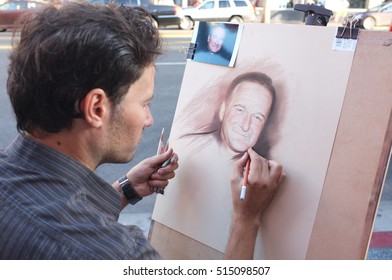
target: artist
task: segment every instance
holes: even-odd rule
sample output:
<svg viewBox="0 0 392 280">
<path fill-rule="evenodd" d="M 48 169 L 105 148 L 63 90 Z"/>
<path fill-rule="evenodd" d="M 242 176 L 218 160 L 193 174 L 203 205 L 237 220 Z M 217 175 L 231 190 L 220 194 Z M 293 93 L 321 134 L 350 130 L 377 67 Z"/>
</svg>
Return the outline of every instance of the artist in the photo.
<svg viewBox="0 0 392 280">
<path fill-rule="evenodd" d="M 153 125 L 153 119 L 149 107 L 154 88 L 154 61 L 160 52 L 161 40 L 146 11 L 137 8 L 131 9 L 115 6 L 93 6 L 89 4 L 68 3 L 60 8 L 51 7 L 36 13 L 22 26 L 19 42 L 10 55 L 7 88 L 16 118 L 19 135 L 10 146 L 0 152 L 0 259 L 159 259 L 159 255 L 149 244 L 141 230 L 134 226 L 125 226 L 117 222 L 121 209 L 129 203 L 135 203 L 143 197 L 151 194 L 151 187 L 165 188 L 178 166 L 178 158 L 171 148 L 160 155 L 145 159 L 111 185 L 95 174 L 94 170 L 103 163 L 127 163 L 133 158 L 144 128 Z M 225 258 L 232 259 L 252 258 L 255 240 L 260 221 L 259 217 L 284 178 L 281 165 L 265 160 L 249 149 L 235 164 L 231 180 L 234 210 L 231 234 Z M 247 159 L 251 159 L 246 200 L 239 200 L 243 172 Z M 158 168 L 170 157 L 172 162 L 164 168 Z"/>
</svg>

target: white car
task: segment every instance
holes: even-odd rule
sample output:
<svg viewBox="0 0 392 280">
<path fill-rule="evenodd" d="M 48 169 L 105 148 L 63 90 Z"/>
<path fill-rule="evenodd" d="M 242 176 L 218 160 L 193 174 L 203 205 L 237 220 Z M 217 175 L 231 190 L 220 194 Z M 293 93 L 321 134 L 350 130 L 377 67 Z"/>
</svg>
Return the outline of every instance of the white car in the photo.
<svg viewBox="0 0 392 280">
<path fill-rule="evenodd" d="M 184 8 L 182 12 L 183 18 L 180 24 L 180 28 L 186 30 L 192 29 L 195 21 L 205 21 L 210 22 L 214 21 L 225 22 L 250 22 L 256 20 L 255 7 L 247 0 L 207 0 L 202 3 L 196 7 Z"/>
</svg>

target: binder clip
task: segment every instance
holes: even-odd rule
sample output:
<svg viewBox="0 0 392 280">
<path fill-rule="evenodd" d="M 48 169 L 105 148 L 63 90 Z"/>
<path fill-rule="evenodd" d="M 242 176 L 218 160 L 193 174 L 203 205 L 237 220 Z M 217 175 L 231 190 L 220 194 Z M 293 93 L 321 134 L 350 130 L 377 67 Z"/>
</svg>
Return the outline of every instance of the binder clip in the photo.
<svg viewBox="0 0 392 280">
<path fill-rule="evenodd" d="M 355 28 L 355 26 L 358 21 L 354 14 L 350 13 L 346 16 L 345 21 L 345 26 L 338 27 L 336 38 L 343 39 L 351 39 L 356 40 L 358 37 L 359 29 L 357 28 Z"/>
<path fill-rule="evenodd" d="M 197 44 L 195 43 L 190 43 L 188 48 L 184 47 L 180 47 L 180 52 L 182 52 L 186 54 L 187 55 L 187 59 L 193 59 L 194 57 L 194 55 L 196 50 Z"/>
<path fill-rule="evenodd" d="M 327 26 L 328 23 L 330 18 L 333 14 L 334 13 L 330 10 L 326 9 L 323 5 L 307 4 L 297 4 L 294 6 L 294 10 L 305 12 L 306 19 L 305 21 L 305 25 L 326 26 Z"/>
</svg>

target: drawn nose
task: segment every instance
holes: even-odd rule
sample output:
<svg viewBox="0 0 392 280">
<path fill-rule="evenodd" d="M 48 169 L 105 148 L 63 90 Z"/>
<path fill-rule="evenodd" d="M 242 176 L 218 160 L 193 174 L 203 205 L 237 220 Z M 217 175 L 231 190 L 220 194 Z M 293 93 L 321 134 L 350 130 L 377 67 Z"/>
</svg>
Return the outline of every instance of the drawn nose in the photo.
<svg viewBox="0 0 392 280">
<path fill-rule="evenodd" d="M 241 129 L 244 131 L 249 131 L 251 122 L 251 117 L 252 116 L 248 115 L 245 117 L 244 118 L 241 124 Z"/>
</svg>

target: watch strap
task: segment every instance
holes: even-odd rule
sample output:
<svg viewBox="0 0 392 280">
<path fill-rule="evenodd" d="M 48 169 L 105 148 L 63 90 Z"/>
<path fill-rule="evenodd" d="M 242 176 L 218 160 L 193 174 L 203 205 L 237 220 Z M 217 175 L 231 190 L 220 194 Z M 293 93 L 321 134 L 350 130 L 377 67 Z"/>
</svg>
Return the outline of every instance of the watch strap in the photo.
<svg viewBox="0 0 392 280">
<path fill-rule="evenodd" d="M 142 200 L 142 197 L 140 197 L 126 176 L 122 176 L 118 181 L 120 186 L 122 190 L 124 195 L 130 204 L 134 205 L 135 204 L 141 200 Z"/>
</svg>

